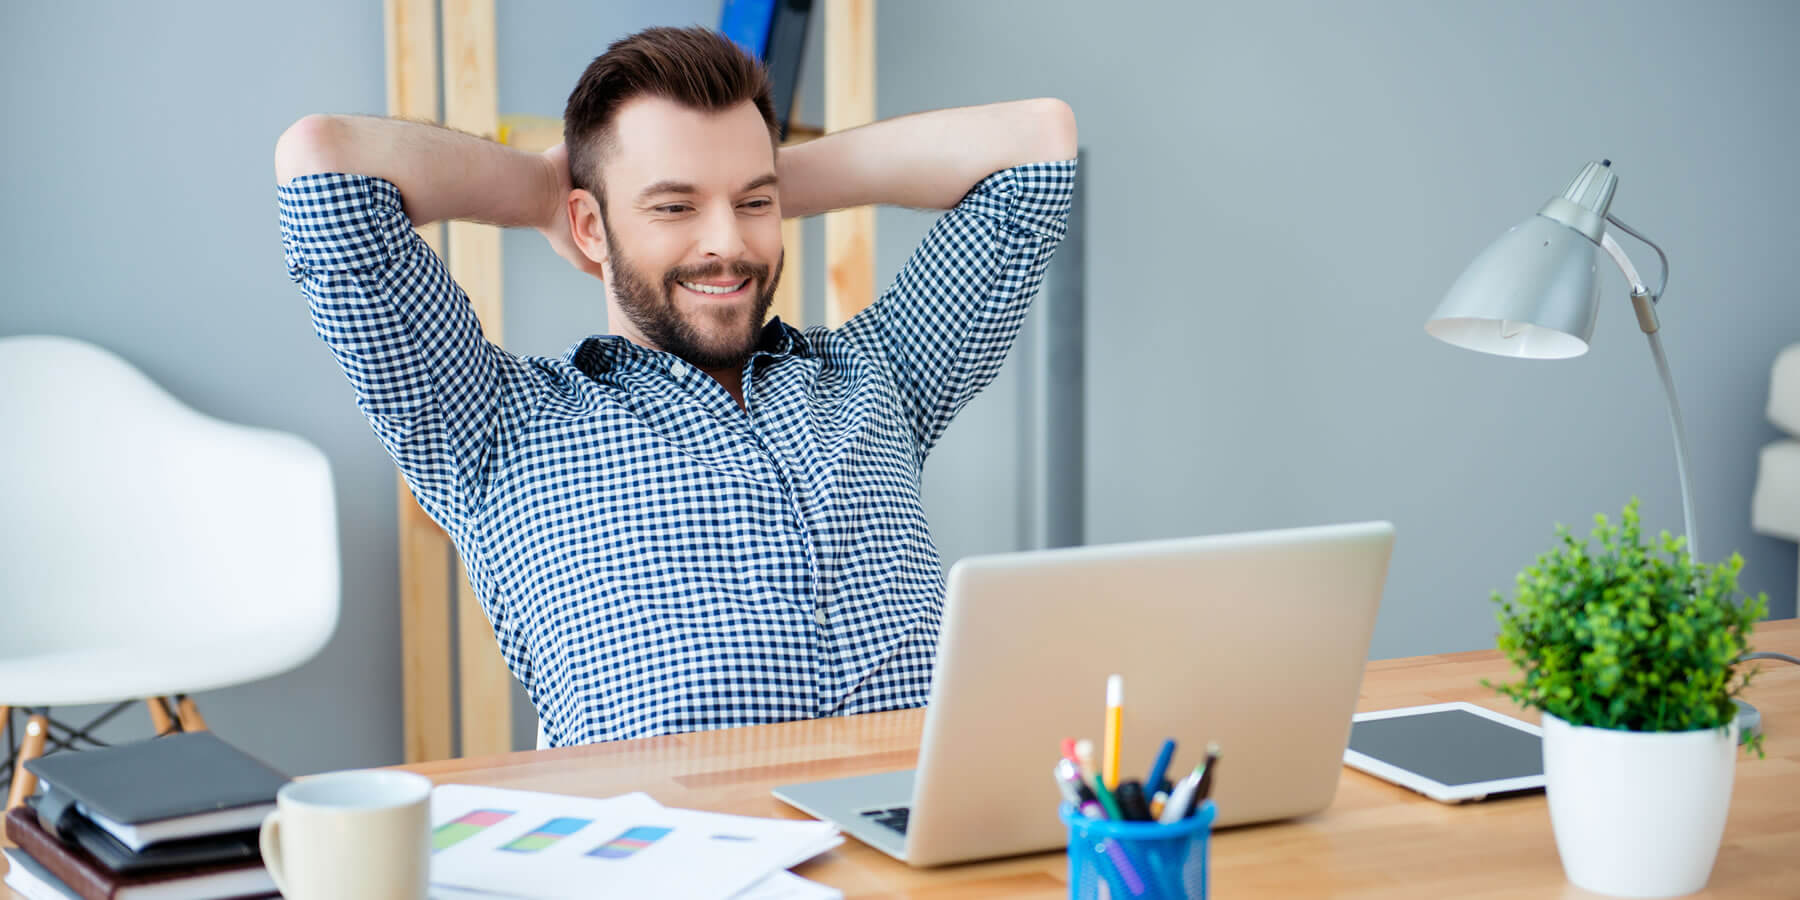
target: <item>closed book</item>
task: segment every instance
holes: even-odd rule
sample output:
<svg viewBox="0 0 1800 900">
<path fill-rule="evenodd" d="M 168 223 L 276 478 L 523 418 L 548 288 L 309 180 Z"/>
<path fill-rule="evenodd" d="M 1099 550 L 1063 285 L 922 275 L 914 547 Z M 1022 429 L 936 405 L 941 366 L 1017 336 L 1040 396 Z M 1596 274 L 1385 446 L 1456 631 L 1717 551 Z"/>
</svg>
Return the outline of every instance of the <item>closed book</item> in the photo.
<svg viewBox="0 0 1800 900">
<path fill-rule="evenodd" d="M 99 749 L 55 754 L 26 762 L 27 768 L 51 788 L 73 799 L 82 814 L 135 851 L 158 842 L 255 829 L 274 806 L 276 791 L 289 780 L 284 775 L 211 733 L 201 730 Z"/>
<path fill-rule="evenodd" d="M 67 845 L 50 836 L 39 826 L 35 812 L 25 806 L 8 811 L 5 820 L 5 834 L 22 851 L 84 900 L 206 900 L 273 895 L 277 889 L 262 862 L 171 868 L 137 874 L 112 873 L 81 847 Z"/>
<path fill-rule="evenodd" d="M 253 830 L 220 835 L 162 842 L 134 851 L 109 832 L 75 813 L 63 825 L 64 835 L 96 858 L 101 865 L 114 872 L 125 874 L 170 868 L 260 860 L 259 834 Z"/>
<path fill-rule="evenodd" d="M 25 853 L 16 849 L 0 849 L 9 866 L 3 883 L 25 900 L 80 900 L 79 895 Z"/>
</svg>

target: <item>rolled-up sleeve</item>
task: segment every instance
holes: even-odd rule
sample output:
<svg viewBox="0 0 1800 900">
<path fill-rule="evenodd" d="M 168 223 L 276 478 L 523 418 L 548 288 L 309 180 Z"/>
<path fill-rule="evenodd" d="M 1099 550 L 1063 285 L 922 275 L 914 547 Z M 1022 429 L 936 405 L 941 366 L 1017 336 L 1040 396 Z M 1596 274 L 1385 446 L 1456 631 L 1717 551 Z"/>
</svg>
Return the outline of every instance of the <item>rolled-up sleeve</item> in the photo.
<svg viewBox="0 0 1800 900">
<path fill-rule="evenodd" d="M 922 453 L 928 452 L 957 413 L 996 376 L 1040 286 L 1050 258 L 1064 236 L 1077 173 L 1074 159 L 1023 165 L 996 172 L 978 183 L 956 207 L 940 217 L 885 291 L 873 303 L 846 323 L 841 334 L 885 360 Z"/>
<path fill-rule="evenodd" d="M 467 297 L 404 214 L 399 191 L 392 183 L 373 177 L 335 173 L 303 176 L 277 188 L 281 230 L 287 272 L 308 296 L 313 324 L 348 378 L 360 407 L 428 513 L 449 530 L 478 497 L 483 464 L 492 448 L 497 425 L 511 407 L 525 402 L 516 389 L 528 375 L 519 360 L 487 341 Z"/>
</svg>

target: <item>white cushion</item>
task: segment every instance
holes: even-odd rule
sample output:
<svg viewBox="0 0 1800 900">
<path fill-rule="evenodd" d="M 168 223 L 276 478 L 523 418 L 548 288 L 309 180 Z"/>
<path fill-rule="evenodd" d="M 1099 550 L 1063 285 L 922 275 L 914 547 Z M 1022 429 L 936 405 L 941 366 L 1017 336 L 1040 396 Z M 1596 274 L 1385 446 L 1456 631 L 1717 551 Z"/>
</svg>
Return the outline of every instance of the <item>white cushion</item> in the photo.
<svg viewBox="0 0 1800 900">
<path fill-rule="evenodd" d="M 1800 541 L 1800 441 L 1782 441 L 1766 445 L 1760 453 L 1758 474 L 1752 500 L 1752 526 L 1759 533 Z"/>
<path fill-rule="evenodd" d="M 1800 343 L 1788 347 L 1779 352 L 1772 367 L 1767 413 L 1769 421 L 1789 434 L 1800 437 Z"/>
</svg>

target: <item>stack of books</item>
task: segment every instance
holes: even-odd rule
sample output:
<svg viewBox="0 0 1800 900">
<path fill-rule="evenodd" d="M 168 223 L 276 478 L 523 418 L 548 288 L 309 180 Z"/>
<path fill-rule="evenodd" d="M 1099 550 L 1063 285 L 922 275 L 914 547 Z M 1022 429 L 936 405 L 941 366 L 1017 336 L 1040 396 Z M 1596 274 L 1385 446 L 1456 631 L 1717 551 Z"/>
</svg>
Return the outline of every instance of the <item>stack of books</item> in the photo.
<svg viewBox="0 0 1800 900">
<path fill-rule="evenodd" d="M 26 763 L 42 784 L 42 793 L 7 814 L 3 831 L 18 848 L 3 850 L 9 864 L 5 883 L 28 900 L 207 900 L 278 896 L 260 856 L 257 833 L 264 816 L 275 809 L 275 794 L 288 778 L 208 732 L 191 732 L 103 749 L 56 754 Z"/>
</svg>

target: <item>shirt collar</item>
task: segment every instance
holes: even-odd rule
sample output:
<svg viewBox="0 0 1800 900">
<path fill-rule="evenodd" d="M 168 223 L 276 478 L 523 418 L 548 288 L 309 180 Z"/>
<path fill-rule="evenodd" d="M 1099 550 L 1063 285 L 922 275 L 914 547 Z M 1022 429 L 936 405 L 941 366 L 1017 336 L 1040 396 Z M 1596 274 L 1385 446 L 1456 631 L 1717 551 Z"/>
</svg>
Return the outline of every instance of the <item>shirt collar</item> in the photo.
<svg viewBox="0 0 1800 900">
<path fill-rule="evenodd" d="M 671 355 L 665 352 L 645 348 L 617 335 L 594 335 L 583 340 L 566 352 L 563 358 L 592 379 L 615 368 L 637 365 L 665 364 Z M 809 339 L 798 329 L 774 317 L 763 327 L 753 350 L 753 355 L 763 355 L 776 359 L 792 356 L 807 357 L 813 353 Z"/>
</svg>

